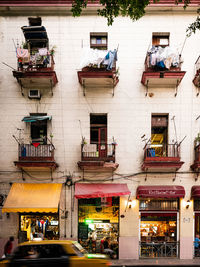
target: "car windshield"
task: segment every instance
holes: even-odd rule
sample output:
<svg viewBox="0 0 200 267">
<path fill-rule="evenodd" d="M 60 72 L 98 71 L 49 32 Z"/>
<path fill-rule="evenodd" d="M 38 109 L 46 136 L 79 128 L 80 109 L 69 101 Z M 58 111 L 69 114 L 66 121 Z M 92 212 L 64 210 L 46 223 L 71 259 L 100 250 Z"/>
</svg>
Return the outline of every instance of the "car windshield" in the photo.
<svg viewBox="0 0 200 267">
<path fill-rule="evenodd" d="M 83 255 L 88 253 L 87 250 L 82 247 L 78 242 L 74 242 L 73 245 L 74 250 L 76 251 L 77 255 L 82 256 L 83 256 Z"/>
</svg>

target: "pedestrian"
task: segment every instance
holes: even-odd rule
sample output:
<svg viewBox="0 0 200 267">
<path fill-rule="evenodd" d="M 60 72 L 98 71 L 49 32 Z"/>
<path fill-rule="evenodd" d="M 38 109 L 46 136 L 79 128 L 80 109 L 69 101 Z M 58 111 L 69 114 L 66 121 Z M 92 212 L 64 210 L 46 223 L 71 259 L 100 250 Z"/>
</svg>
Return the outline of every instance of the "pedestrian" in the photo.
<svg viewBox="0 0 200 267">
<path fill-rule="evenodd" d="M 199 256 L 199 247 L 200 243 L 199 234 L 196 234 L 195 241 L 194 239 L 195 243 L 194 241 L 195 251 L 195 256 Z"/>
<path fill-rule="evenodd" d="M 12 250 L 13 248 L 13 244 L 14 238 L 12 235 L 7 242 L 4 247 L 4 253 L 7 258 L 9 255 L 11 255 Z"/>
</svg>

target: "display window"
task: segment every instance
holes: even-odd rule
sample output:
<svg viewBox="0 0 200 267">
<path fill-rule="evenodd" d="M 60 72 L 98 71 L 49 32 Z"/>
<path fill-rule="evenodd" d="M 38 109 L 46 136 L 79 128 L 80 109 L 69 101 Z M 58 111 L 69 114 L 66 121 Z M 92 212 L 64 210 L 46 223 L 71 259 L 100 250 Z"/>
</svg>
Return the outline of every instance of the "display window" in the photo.
<svg viewBox="0 0 200 267">
<path fill-rule="evenodd" d="M 141 214 L 140 233 L 142 243 L 143 242 L 176 242 L 177 240 L 177 214 L 170 214 L 166 213 L 162 214 L 158 213 L 156 214 Z"/>
<path fill-rule="evenodd" d="M 24 239 L 30 240 L 53 239 L 59 239 L 59 224 L 58 215 L 57 213 L 39 214 L 35 214 L 31 213 L 33 214 L 20 214 L 20 232 L 24 234 Z"/>
<path fill-rule="evenodd" d="M 140 214 L 140 257 L 178 257 L 179 249 L 178 237 L 179 207 L 179 199 L 175 198 L 171 199 L 164 198 L 162 199 L 141 199 L 139 204 Z"/>
<path fill-rule="evenodd" d="M 195 223 L 194 240 L 194 256 L 196 257 L 200 257 L 200 201 L 199 199 L 195 199 L 194 202 L 194 207 Z"/>
<path fill-rule="evenodd" d="M 87 249 L 91 253 L 104 253 L 106 249 L 105 250 L 105 246 L 112 250 L 116 257 L 118 256 L 118 248 L 119 226 L 119 197 L 107 197 L 103 198 L 79 199 L 78 224 L 79 222 L 78 235 L 79 241 L 83 247 Z"/>
</svg>

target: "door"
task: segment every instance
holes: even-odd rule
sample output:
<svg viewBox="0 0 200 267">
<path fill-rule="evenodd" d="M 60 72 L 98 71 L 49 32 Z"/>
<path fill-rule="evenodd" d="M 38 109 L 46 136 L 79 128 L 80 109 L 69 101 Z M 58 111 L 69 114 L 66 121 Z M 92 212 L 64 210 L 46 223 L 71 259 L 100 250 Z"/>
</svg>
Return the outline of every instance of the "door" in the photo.
<svg viewBox="0 0 200 267">
<path fill-rule="evenodd" d="M 98 131 L 98 145 L 99 153 L 99 157 L 103 158 L 107 157 L 107 129 L 105 128 L 99 128 Z"/>
</svg>

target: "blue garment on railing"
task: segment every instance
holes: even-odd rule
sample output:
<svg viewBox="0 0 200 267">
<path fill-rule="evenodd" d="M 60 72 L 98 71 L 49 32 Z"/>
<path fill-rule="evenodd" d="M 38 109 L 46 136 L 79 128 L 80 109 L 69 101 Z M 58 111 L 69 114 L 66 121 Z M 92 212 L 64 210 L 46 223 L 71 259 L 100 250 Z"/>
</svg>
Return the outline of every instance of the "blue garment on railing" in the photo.
<svg viewBox="0 0 200 267">
<path fill-rule="evenodd" d="M 117 61 L 117 51 L 115 48 L 114 51 L 109 50 L 107 54 L 108 55 L 106 55 L 104 60 L 108 61 L 107 64 L 107 68 L 105 69 L 109 70 L 112 70 L 113 65 L 114 61 Z"/>
</svg>

